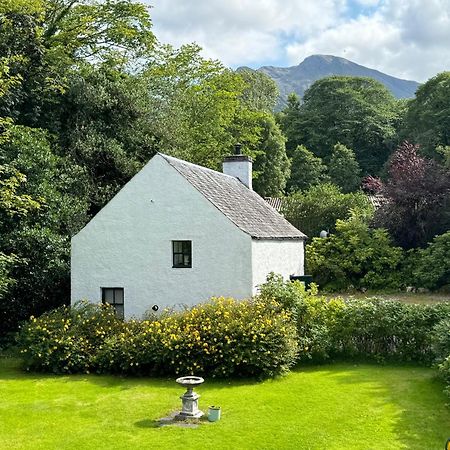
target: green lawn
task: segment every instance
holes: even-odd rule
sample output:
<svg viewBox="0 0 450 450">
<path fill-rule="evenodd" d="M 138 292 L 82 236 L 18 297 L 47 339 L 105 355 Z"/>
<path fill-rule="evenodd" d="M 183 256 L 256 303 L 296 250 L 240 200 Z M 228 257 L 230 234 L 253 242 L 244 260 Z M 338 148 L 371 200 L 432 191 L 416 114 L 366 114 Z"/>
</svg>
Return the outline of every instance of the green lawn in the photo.
<svg viewBox="0 0 450 450">
<path fill-rule="evenodd" d="M 243 381 L 218 382 L 209 380 L 199 389 L 201 406 L 205 411 L 210 404 L 223 406 L 222 421 L 212 424 L 202 422 L 198 428 L 158 427 L 158 419 L 177 409 L 182 391 L 171 379 L 135 379 L 106 376 L 56 376 L 20 373 L 16 359 L 0 359 L 0 449 L 179 449 L 361 449 L 441 449 L 450 434 L 450 409 L 446 408 L 442 384 L 436 379 L 434 370 L 409 366 L 383 366 L 343 363 L 298 369 L 283 378 L 263 382 Z"/>
</svg>

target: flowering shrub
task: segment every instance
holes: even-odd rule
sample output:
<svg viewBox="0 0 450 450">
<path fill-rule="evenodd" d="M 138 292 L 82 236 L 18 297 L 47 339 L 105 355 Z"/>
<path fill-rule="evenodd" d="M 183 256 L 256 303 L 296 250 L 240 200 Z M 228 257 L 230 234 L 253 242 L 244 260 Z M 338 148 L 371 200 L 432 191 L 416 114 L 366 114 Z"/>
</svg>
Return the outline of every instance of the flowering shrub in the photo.
<svg viewBox="0 0 450 450">
<path fill-rule="evenodd" d="M 102 372 L 169 375 L 204 374 L 215 377 L 242 376 L 272 376 L 286 371 L 296 360 L 297 348 L 296 331 L 289 313 L 284 310 L 273 300 L 266 302 L 257 299 L 241 301 L 227 298 L 216 298 L 185 311 L 164 315 L 158 320 L 152 320 L 121 322 L 114 318 L 111 310 L 92 305 L 88 312 L 95 311 L 103 313 L 95 315 L 97 325 L 91 314 L 79 316 L 80 308 L 56 310 L 30 322 L 22 329 L 20 339 L 28 368 L 59 372 L 84 372 L 93 371 Z"/>
<path fill-rule="evenodd" d="M 283 311 L 275 300 L 268 303 L 256 300 L 237 301 L 229 298 L 214 298 L 210 301 L 181 312 L 177 312 L 157 320 L 134 323 L 135 331 L 126 330 L 120 335 L 109 340 L 104 350 L 99 353 L 98 358 L 104 362 L 100 366 L 107 371 L 168 374 L 204 374 L 215 377 L 242 376 L 271 376 L 286 371 L 295 361 L 297 346 L 295 328 L 291 323 L 289 313 Z M 107 361 L 116 361 L 109 368 Z"/>
<path fill-rule="evenodd" d="M 38 318 L 31 317 L 30 321 L 23 325 L 19 334 L 18 341 L 27 369 L 38 370 L 59 373 L 89 372 L 92 368 L 92 360 L 106 338 L 115 334 L 124 327 L 123 323 L 117 319 L 111 306 L 103 305 L 96 305 L 81 301 L 72 308 L 64 306 L 44 314 Z"/>
</svg>

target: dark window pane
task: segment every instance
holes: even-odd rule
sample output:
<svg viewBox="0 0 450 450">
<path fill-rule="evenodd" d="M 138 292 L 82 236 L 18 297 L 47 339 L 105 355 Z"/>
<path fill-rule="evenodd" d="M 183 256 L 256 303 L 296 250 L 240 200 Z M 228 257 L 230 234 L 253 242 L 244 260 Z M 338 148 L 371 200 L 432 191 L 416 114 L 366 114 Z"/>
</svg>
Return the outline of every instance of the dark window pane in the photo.
<svg viewBox="0 0 450 450">
<path fill-rule="evenodd" d="M 179 266 L 183 264 L 183 255 L 181 254 L 175 254 L 174 257 L 174 264 L 175 266 Z"/>
<path fill-rule="evenodd" d="M 115 289 L 114 292 L 114 303 L 117 304 L 122 304 L 122 306 L 124 302 L 123 293 L 123 289 L 119 288 L 121 289 Z"/>
<path fill-rule="evenodd" d="M 192 261 L 192 250 L 191 252 L 192 245 L 192 241 L 173 241 L 173 267 L 191 267 Z"/>
<path fill-rule="evenodd" d="M 103 288 L 103 301 L 107 303 L 112 304 L 114 300 L 114 290 L 110 288 Z"/>
</svg>

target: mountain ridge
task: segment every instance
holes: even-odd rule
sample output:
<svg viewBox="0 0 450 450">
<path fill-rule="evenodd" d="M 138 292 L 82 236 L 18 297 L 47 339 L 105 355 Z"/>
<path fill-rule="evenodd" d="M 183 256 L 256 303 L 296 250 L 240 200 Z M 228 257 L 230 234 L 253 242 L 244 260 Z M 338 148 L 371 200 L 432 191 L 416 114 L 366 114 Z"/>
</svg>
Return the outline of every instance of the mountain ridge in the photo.
<svg viewBox="0 0 450 450">
<path fill-rule="evenodd" d="M 294 91 L 299 97 L 303 97 L 305 91 L 316 81 L 327 76 L 337 75 L 350 76 L 362 76 L 372 78 L 380 82 L 398 99 L 409 98 L 413 98 L 419 85 L 416 81 L 397 78 L 374 69 L 369 68 L 351 61 L 344 58 L 331 55 L 321 55 L 317 54 L 306 57 L 302 62 L 295 66 L 285 67 L 267 66 L 263 66 L 255 70 L 266 74 L 276 82 L 280 92 L 280 96 L 277 109 L 281 108 L 286 104 L 287 96 Z M 241 66 L 238 70 L 247 69 Z"/>
</svg>

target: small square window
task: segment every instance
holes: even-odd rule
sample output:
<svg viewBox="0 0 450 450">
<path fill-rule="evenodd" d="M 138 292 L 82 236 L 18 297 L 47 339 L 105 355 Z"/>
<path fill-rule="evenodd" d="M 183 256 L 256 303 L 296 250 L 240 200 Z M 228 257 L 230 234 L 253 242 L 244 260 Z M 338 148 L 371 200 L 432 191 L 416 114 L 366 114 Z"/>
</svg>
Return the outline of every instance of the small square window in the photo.
<svg viewBox="0 0 450 450">
<path fill-rule="evenodd" d="M 123 319 L 124 317 L 124 288 L 102 288 L 102 302 L 103 304 L 107 303 L 113 306 L 114 309 L 118 318 Z"/>
<path fill-rule="evenodd" d="M 174 268 L 192 268 L 192 241 L 172 241 L 173 265 Z"/>
</svg>

